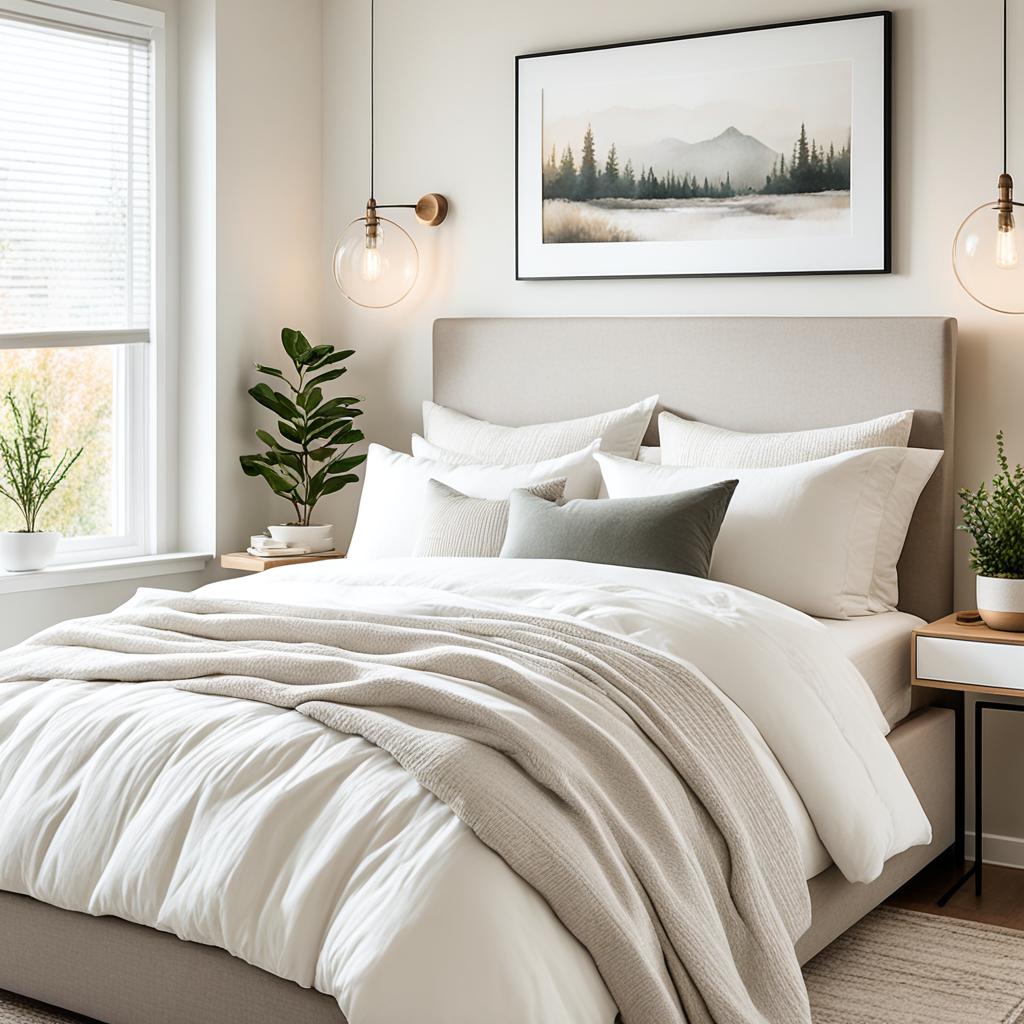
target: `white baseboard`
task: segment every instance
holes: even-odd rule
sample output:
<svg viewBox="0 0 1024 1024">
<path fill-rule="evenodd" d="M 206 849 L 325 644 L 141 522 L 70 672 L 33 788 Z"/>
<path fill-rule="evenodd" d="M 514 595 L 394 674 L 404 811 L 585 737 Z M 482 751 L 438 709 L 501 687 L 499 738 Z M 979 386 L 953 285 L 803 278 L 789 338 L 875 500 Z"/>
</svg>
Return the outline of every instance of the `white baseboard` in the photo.
<svg viewBox="0 0 1024 1024">
<path fill-rule="evenodd" d="M 1015 868 L 1024 869 L 1024 838 L 1018 837 L 984 833 L 983 859 L 984 863 Z M 975 834 L 969 830 L 965 836 L 965 855 L 968 860 L 973 860 L 975 853 Z"/>
</svg>

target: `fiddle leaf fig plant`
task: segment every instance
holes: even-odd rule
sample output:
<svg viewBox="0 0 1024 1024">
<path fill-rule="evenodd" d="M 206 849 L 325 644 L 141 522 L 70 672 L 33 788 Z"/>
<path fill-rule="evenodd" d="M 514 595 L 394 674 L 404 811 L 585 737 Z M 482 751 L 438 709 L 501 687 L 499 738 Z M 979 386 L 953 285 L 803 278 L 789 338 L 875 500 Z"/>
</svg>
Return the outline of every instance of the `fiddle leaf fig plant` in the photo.
<svg viewBox="0 0 1024 1024">
<path fill-rule="evenodd" d="M 9 391 L 4 400 L 10 413 L 12 429 L 10 435 L 0 435 L 0 493 L 16 506 L 25 525 L 21 533 L 36 533 L 38 517 L 42 508 L 65 478 L 84 451 L 81 447 L 75 453 L 68 449 L 55 461 L 50 449 L 49 416 L 45 405 L 34 392 L 28 395 L 23 407 Z"/>
<path fill-rule="evenodd" d="M 257 363 L 256 370 L 280 382 L 281 391 L 262 381 L 247 391 L 254 400 L 277 416 L 277 437 L 267 430 L 258 429 L 255 436 L 267 447 L 264 452 L 239 457 L 245 475 L 263 478 L 274 492 L 291 503 L 295 518 L 289 525 L 309 526 L 313 510 L 321 498 L 337 492 L 360 478 L 352 471 L 366 460 L 366 454 L 350 454 L 352 447 L 363 440 L 364 434 L 353 426 L 354 419 L 363 414 L 355 397 L 325 398 L 323 387 L 348 372 L 341 364 L 353 354 L 353 350 L 339 350 L 328 344 L 312 346 L 300 331 L 285 327 L 281 333 L 282 345 L 293 367 L 287 372 Z"/>
<path fill-rule="evenodd" d="M 991 578 L 1024 579 L 1024 470 L 1019 463 L 1012 470 L 1005 452 L 1004 434 L 1001 430 L 996 436 L 997 458 L 1000 471 L 991 482 L 991 491 L 983 482 L 975 492 L 965 488 L 960 490 L 963 524 L 957 527 L 974 538 L 975 546 L 970 553 L 970 565 L 977 575 Z"/>
</svg>

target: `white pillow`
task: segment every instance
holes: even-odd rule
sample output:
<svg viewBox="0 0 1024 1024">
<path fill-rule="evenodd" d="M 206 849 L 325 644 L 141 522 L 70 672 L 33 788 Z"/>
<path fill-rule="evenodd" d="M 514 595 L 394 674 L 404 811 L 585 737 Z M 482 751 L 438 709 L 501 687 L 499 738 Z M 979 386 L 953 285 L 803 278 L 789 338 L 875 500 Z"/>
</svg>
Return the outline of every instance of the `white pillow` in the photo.
<svg viewBox="0 0 1024 1024">
<path fill-rule="evenodd" d="M 436 479 L 473 498 L 506 499 L 512 490 L 562 478 L 566 480 L 565 497 L 596 497 L 600 483 L 600 473 L 593 456 L 597 449 L 596 441 L 588 447 L 561 458 L 516 466 L 505 466 L 478 464 L 455 466 L 431 459 L 416 458 L 373 443 L 369 446 L 358 516 L 348 554 L 350 560 L 414 556 L 426 505 L 427 480 Z"/>
<path fill-rule="evenodd" d="M 453 465 L 462 465 L 479 464 L 480 460 L 475 456 L 440 447 L 426 441 L 420 434 L 412 433 L 410 442 L 412 455 L 418 458 L 427 458 Z"/>
<path fill-rule="evenodd" d="M 601 450 L 627 458 L 635 458 L 659 397 L 652 396 L 625 408 L 583 418 L 518 427 L 501 426 L 480 420 L 429 401 L 423 403 L 424 437 L 431 444 L 476 458 L 478 462 L 501 464 L 520 464 L 559 457 L 579 450 L 596 440 L 601 439 Z"/>
<path fill-rule="evenodd" d="M 651 464 L 660 464 L 662 460 L 661 457 L 661 450 L 660 446 L 641 446 L 638 453 L 637 458 L 639 462 Z"/>
<path fill-rule="evenodd" d="M 942 451 L 913 448 L 885 447 L 839 454 L 815 461 L 764 469 L 657 466 L 596 454 L 610 498 L 672 493 L 732 478 L 739 481 L 718 537 L 711 565 L 711 578 L 760 593 L 814 616 L 841 619 L 895 609 L 898 599 L 896 567 L 918 497 L 942 456 Z"/>
<path fill-rule="evenodd" d="M 914 415 L 913 409 L 858 423 L 834 427 L 782 433 L 743 433 L 685 419 L 663 411 L 658 420 L 662 464 L 683 466 L 761 468 L 781 466 L 814 460 L 849 451 L 881 447 L 907 447 Z"/>
</svg>

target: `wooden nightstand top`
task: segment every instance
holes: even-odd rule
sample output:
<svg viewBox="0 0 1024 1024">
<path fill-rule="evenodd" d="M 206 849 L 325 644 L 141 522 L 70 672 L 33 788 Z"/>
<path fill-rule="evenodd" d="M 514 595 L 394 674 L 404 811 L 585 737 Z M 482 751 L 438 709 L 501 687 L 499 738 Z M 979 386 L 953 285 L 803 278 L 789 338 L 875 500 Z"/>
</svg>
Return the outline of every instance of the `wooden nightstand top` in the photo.
<svg viewBox="0 0 1024 1024">
<path fill-rule="evenodd" d="M 956 622 L 956 612 L 943 618 L 914 631 L 915 636 L 921 636 L 995 643 L 1013 644 L 1024 646 L 1024 632 L 999 631 L 991 629 L 983 622 L 968 624 Z"/>
<path fill-rule="evenodd" d="M 222 568 L 248 572 L 260 572 L 284 565 L 290 565 L 345 558 L 345 553 L 336 551 L 311 554 L 274 558 L 264 558 L 251 555 L 246 552 L 237 552 L 220 555 L 220 563 Z"/>
<path fill-rule="evenodd" d="M 992 630 L 982 622 L 971 624 L 958 623 L 955 613 L 914 631 L 912 639 L 911 664 L 911 679 L 914 686 L 953 690 L 980 695 L 994 695 L 1024 698 L 1024 633 Z"/>
</svg>

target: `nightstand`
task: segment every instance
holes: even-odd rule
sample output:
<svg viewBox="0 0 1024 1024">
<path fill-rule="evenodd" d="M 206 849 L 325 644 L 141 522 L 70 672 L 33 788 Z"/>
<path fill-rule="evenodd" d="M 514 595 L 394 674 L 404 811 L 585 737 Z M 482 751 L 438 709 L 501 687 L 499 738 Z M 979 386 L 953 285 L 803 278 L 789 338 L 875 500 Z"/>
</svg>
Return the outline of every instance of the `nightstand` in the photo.
<svg viewBox="0 0 1024 1024">
<path fill-rule="evenodd" d="M 275 558 L 263 558 L 244 552 L 237 552 L 220 555 L 220 564 L 222 568 L 246 572 L 260 572 L 284 565 L 290 565 L 337 559 L 346 557 L 344 553 L 335 551 Z"/>
<path fill-rule="evenodd" d="M 1024 700 L 1024 634 L 992 630 L 982 622 L 968 624 L 957 621 L 957 615 L 953 614 L 915 631 L 912 640 L 911 665 L 912 685 L 949 691 L 956 717 L 956 849 L 958 863 L 963 857 L 965 834 L 964 793 L 966 768 L 965 764 L 964 709 L 965 696 L 969 694 L 982 698 L 999 697 L 1016 697 Z M 1024 705 L 980 698 L 974 704 L 975 857 L 973 865 L 938 902 L 941 907 L 972 876 L 975 881 L 975 893 L 980 896 L 982 885 L 983 787 L 982 782 L 983 724 L 986 711 L 1023 712 Z"/>
</svg>

